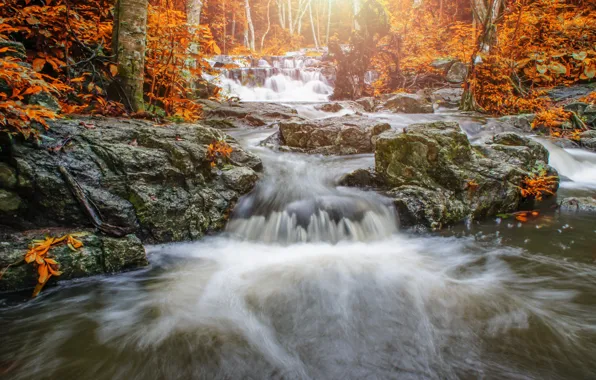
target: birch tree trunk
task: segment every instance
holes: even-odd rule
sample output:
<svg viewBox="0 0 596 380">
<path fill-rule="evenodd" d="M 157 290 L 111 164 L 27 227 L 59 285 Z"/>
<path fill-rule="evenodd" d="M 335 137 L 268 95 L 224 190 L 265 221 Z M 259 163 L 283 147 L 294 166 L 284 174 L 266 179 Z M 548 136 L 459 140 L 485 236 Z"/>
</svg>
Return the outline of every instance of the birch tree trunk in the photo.
<svg viewBox="0 0 596 380">
<path fill-rule="evenodd" d="M 360 30 L 360 26 L 357 21 L 357 17 L 356 17 L 360 11 L 360 5 L 359 1 L 361 0 L 353 0 L 352 2 L 354 18 L 353 26 L 354 30 Z"/>
<path fill-rule="evenodd" d="M 331 21 L 331 8 L 332 0 L 328 0 L 328 8 L 327 21 L 326 40 L 326 45 L 329 46 L 330 33 Z"/>
<path fill-rule="evenodd" d="M 282 29 L 286 29 L 285 16 L 285 7 L 283 2 L 281 1 L 283 0 L 277 0 L 276 3 L 277 3 L 278 13 L 279 22 Z"/>
<path fill-rule="evenodd" d="M 292 0 L 287 0 L 288 14 L 288 18 L 287 18 L 290 34 L 293 35 L 294 33 L 293 23 L 292 12 Z"/>
<path fill-rule="evenodd" d="M 190 25 L 199 25 L 201 21 L 201 17 L 203 5 L 203 0 L 188 0 L 187 23 Z"/>
<path fill-rule="evenodd" d="M 312 31 L 313 38 L 316 50 L 317 49 L 318 51 L 319 47 L 319 44 L 317 38 L 315 26 L 313 18 L 312 5 L 312 0 L 309 0 L 308 6 L 309 10 L 309 15 Z"/>
<path fill-rule="evenodd" d="M 262 37 L 261 42 L 260 50 L 263 51 L 264 44 L 266 37 L 268 34 L 271 28 L 270 9 L 271 0 L 268 0 L 267 7 L 267 28 L 265 32 Z"/>
<path fill-rule="evenodd" d="M 115 5 L 114 12 L 113 44 L 118 68 L 118 73 L 116 80 L 121 88 L 123 93 L 123 102 L 135 112 L 144 111 L 143 87 L 144 79 L 144 67 L 146 47 L 147 16 L 148 0 L 117 0 Z"/>
<path fill-rule="evenodd" d="M 252 20 L 251 14 L 250 1 L 249 0 L 245 0 L 245 6 L 246 16 L 248 27 L 250 34 L 250 41 L 249 39 L 250 45 L 250 49 L 254 51 L 255 49 L 255 33 L 254 26 Z"/>
</svg>

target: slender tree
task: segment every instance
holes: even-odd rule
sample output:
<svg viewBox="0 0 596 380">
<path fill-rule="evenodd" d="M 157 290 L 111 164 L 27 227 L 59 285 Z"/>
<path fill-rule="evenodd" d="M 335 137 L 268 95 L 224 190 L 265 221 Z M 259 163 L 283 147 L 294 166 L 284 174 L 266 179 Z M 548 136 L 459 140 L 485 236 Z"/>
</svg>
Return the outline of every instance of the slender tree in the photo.
<svg viewBox="0 0 596 380">
<path fill-rule="evenodd" d="M 200 24 L 201 20 L 203 5 L 203 0 L 188 0 L 187 7 L 187 16 L 188 24 L 192 25 L 196 25 Z"/>
<path fill-rule="evenodd" d="M 118 74 L 116 79 L 119 85 L 122 99 L 126 105 L 136 112 L 144 111 L 143 87 L 144 79 L 144 68 L 146 47 L 147 17 L 148 0 L 117 0 L 115 5 L 114 12 L 113 45 L 118 68 Z"/>
<path fill-rule="evenodd" d="M 248 34 L 248 36 L 249 48 L 254 51 L 255 49 L 255 31 L 252 19 L 250 2 L 249 0 L 245 0 L 245 6 L 246 18 L 248 29 L 249 36 Z"/>
</svg>

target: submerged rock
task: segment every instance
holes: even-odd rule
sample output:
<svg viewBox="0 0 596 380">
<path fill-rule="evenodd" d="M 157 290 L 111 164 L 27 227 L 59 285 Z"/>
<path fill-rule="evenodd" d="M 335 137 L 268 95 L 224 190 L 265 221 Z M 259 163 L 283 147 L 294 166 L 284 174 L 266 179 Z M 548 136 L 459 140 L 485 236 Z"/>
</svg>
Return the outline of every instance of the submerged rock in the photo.
<svg viewBox="0 0 596 380">
<path fill-rule="evenodd" d="M 541 145 L 528 138 L 512 133 L 499 134 L 477 146 L 472 146 L 467 137 L 454 122 L 435 122 L 435 123 L 409 125 L 404 131 L 387 131 L 377 137 L 375 152 L 375 181 L 380 183 L 377 188 L 393 199 L 403 226 L 422 225 L 432 228 L 437 228 L 462 221 L 468 218 L 479 219 L 501 213 L 515 211 L 523 200 L 518 187 L 531 170 L 542 167 L 548 168 L 548 151 Z"/>
<path fill-rule="evenodd" d="M 287 150 L 319 154 L 336 154 L 341 155 L 365 153 L 373 153 L 374 137 L 391 128 L 389 124 L 358 116 L 349 115 L 341 117 L 307 121 L 283 121 L 279 123 L 279 131 L 276 137 L 268 138 L 268 144 L 277 141 Z"/>
<path fill-rule="evenodd" d="M 0 210 L 0 223 L 19 229 L 29 229 L 51 227 L 80 227 L 91 226 L 91 221 L 72 193 L 58 167 L 63 166 L 79 185 L 90 203 L 100 216 L 103 222 L 136 234 L 145 242 L 156 243 L 197 239 L 224 226 L 228 213 L 240 196 L 251 190 L 258 178 L 257 171 L 261 170 L 261 161 L 255 156 L 243 150 L 234 140 L 217 130 L 199 125 L 181 125 L 157 126 L 149 122 L 110 118 L 87 118 L 78 120 L 61 120 L 53 122 L 49 131 L 42 136 L 41 145 L 16 143 L 12 145 L 4 166 L 9 165 L 17 174 L 16 183 L 10 191 L 5 184 L 0 184 L 7 199 L 21 199 L 17 210 L 15 201 L 8 202 L 11 209 Z M 208 145 L 217 140 L 225 140 L 233 149 L 229 162 L 213 169 L 207 153 Z"/>
<path fill-rule="evenodd" d="M 49 285 L 59 282 L 76 278 L 115 273 L 147 266 L 148 262 L 144 247 L 139 239 L 134 235 L 130 235 L 120 238 L 107 237 L 87 230 L 84 236 L 76 237 L 83 243 L 83 247 L 73 251 L 66 245 L 59 245 L 49 251 L 48 255 L 56 260 L 59 264 L 62 275 L 50 278 Z M 31 241 L 35 239 L 43 239 L 48 235 L 56 237 L 74 233 L 81 233 L 81 230 L 59 230 L 53 229 L 11 234 L 7 236 L 0 236 L 0 268 L 4 269 L 9 265 L 13 264 L 4 274 L 0 280 L 0 292 L 13 291 L 34 288 L 37 283 L 37 272 L 32 264 L 26 264 L 23 260 Z"/>
<path fill-rule="evenodd" d="M 559 209 L 563 211 L 572 212 L 596 212 L 596 200 L 592 197 L 569 197 L 567 198 L 563 198 L 559 203 Z"/>
<path fill-rule="evenodd" d="M 382 107 L 385 109 L 395 113 L 433 113 L 434 109 L 432 103 L 422 96 L 417 94 L 401 93 L 392 96 L 387 100 L 384 103 Z"/>
</svg>

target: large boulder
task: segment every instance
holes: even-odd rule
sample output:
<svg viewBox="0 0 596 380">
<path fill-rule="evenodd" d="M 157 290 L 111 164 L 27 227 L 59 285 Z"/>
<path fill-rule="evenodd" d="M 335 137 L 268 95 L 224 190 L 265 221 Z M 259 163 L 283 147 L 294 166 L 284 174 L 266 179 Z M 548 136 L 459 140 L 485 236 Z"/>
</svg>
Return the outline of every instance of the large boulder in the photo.
<svg viewBox="0 0 596 380">
<path fill-rule="evenodd" d="M 32 288 L 36 285 L 38 276 L 33 264 L 26 264 L 23 259 L 32 240 L 37 239 L 43 239 L 47 236 L 59 237 L 68 234 L 82 234 L 76 237 L 84 246 L 74 251 L 65 244 L 56 246 L 49 251 L 48 256 L 53 258 L 59 263 L 62 274 L 58 277 L 54 276 L 50 279 L 50 284 L 71 279 L 96 275 L 115 273 L 147 266 L 148 262 L 144 247 L 139 239 L 134 235 L 128 235 L 121 238 L 116 238 L 94 233 L 90 230 L 52 230 L 29 231 L 7 235 L 0 235 L 0 268 L 4 269 L 11 265 L 4 273 L 0 281 L 0 292 L 14 291 Z"/>
<path fill-rule="evenodd" d="M 203 105 L 206 110 L 206 123 L 215 128 L 222 129 L 241 127 L 272 127 L 276 125 L 279 120 L 305 120 L 298 115 L 296 110 L 290 107 L 281 104 L 254 102 L 227 102 L 219 103 L 202 101 Z"/>
<path fill-rule="evenodd" d="M 528 138 L 512 133 L 499 134 L 477 146 L 473 145 L 455 122 L 435 122 L 435 123 L 409 125 L 403 132 L 394 130 L 385 132 L 377 137 L 375 151 L 375 169 L 374 182 L 367 176 L 348 177 L 348 183 L 363 177 L 366 184 L 377 183 L 376 187 L 394 200 L 403 226 L 420 225 L 432 228 L 437 228 L 462 221 L 468 218 L 477 219 L 517 210 L 522 201 L 519 187 L 532 170 L 543 167 L 556 175 L 553 169 L 548 167 L 548 151 L 541 145 Z"/>
<path fill-rule="evenodd" d="M 422 96 L 417 94 L 400 93 L 392 96 L 384 102 L 382 107 L 385 109 L 395 113 L 408 113 L 412 114 L 421 113 L 433 113 L 434 109 L 432 103 Z"/>
<path fill-rule="evenodd" d="M 318 154 L 336 154 L 341 155 L 367 153 L 372 153 L 374 148 L 374 138 L 383 132 L 390 129 L 390 125 L 363 117 L 350 115 L 341 117 L 309 121 L 283 121 L 279 123 L 279 133 L 271 141 L 277 139 L 279 143 L 285 150 Z"/>
<path fill-rule="evenodd" d="M 441 104 L 439 105 L 444 105 L 454 107 L 459 106 L 463 93 L 463 88 L 445 88 L 434 91 L 430 94 L 432 101 Z"/>
<path fill-rule="evenodd" d="M 448 82 L 458 84 L 464 82 L 467 76 L 468 70 L 466 65 L 460 61 L 456 61 L 451 65 L 446 74 L 445 78 Z"/>
<path fill-rule="evenodd" d="M 8 187 L 2 183 L 4 199 L 20 199 L 17 209 L 0 209 L 0 223 L 19 229 L 54 227 L 78 227 L 91 226 L 90 218 L 73 194 L 72 186 L 67 185 L 68 172 L 81 189 L 90 204 L 105 224 L 119 227 L 123 231 L 137 234 L 144 242 L 159 243 L 197 239 L 224 226 L 228 214 L 239 197 L 253 188 L 262 165 L 257 157 L 244 151 L 234 140 L 217 130 L 199 125 L 180 125 L 157 126 L 149 122 L 109 118 L 86 118 L 77 120 L 61 120 L 53 122 L 49 131 L 41 136 L 41 144 L 13 144 L 3 166 L 9 165 L 17 175 L 16 184 L 10 178 Z M 209 144 L 224 139 L 233 149 L 229 162 L 212 169 L 208 151 Z M 66 176 L 58 167 L 66 169 Z"/>
</svg>

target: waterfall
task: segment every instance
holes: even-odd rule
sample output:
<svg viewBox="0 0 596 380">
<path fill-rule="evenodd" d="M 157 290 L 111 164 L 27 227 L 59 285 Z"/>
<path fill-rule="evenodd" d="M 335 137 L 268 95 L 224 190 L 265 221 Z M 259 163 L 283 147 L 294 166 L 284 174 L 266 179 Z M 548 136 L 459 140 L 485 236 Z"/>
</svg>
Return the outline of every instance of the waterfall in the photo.
<svg viewBox="0 0 596 380">
<path fill-rule="evenodd" d="M 565 188 L 596 188 L 596 153 L 594 153 L 579 149 L 564 149 L 559 147 L 547 140 L 541 139 L 540 143 L 548 149 L 550 157 L 549 164 L 556 169 L 561 176 L 569 180 L 561 182 L 561 187 Z"/>
<path fill-rule="evenodd" d="M 323 74 L 319 67 L 320 61 L 314 58 L 299 56 L 291 57 L 271 57 L 269 62 L 263 59 L 251 63 L 250 67 L 244 67 L 221 70 L 220 85 L 230 96 L 235 96 L 244 101 L 271 101 L 318 102 L 327 101 L 333 90 L 330 82 Z"/>
</svg>

